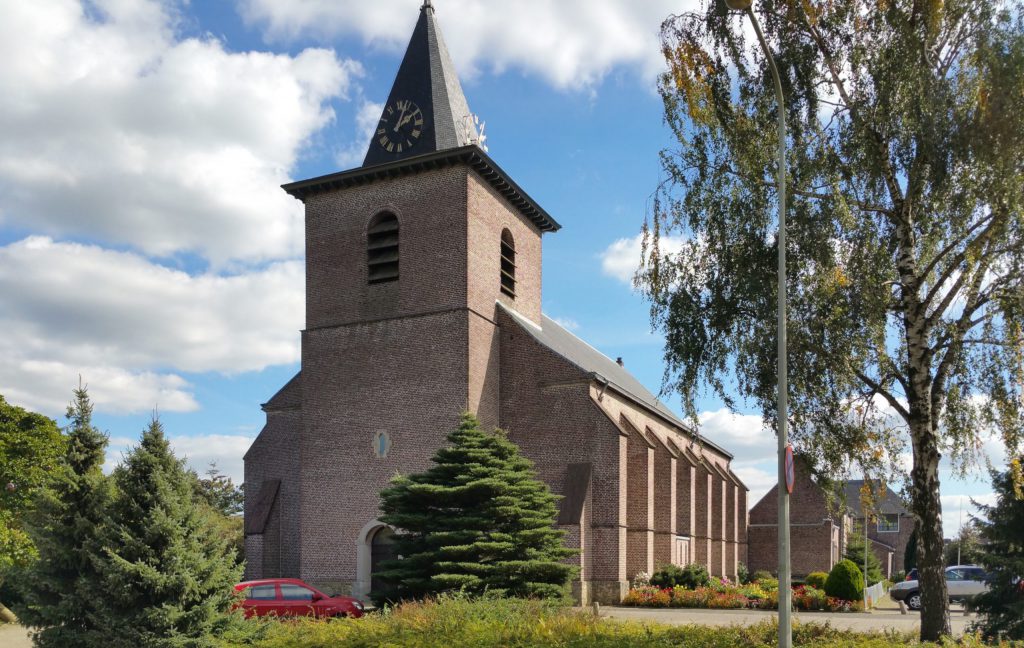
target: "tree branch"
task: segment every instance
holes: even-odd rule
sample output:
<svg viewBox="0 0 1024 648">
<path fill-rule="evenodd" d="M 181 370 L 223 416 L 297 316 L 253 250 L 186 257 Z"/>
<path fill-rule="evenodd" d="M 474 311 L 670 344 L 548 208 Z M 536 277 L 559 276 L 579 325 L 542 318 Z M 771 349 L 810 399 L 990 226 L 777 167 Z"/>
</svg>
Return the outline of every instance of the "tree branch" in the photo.
<svg viewBox="0 0 1024 648">
<path fill-rule="evenodd" d="M 879 383 L 860 370 L 854 367 L 854 371 L 858 378 L 868 386 L 873 392 L 883 396 L 886 400 L 897 412 L 905 421 L 909 422 L 910 416 L 907 410 L 895 397 L 890 391 L 886 389 Z"/>
</svg>

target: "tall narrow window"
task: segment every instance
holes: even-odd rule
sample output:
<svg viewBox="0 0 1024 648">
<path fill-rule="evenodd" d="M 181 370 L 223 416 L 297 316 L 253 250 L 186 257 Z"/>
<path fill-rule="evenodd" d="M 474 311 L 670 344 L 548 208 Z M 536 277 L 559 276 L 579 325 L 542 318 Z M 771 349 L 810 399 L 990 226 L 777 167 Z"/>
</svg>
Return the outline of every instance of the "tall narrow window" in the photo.
<svg viewBox="0 0 1024 648">
<path fill-rule="evenodd" d="M 511 297 L 515 298 L 515 285 L 516 281 L 515 274 L 516 267 L 515 260 L 515 247 L 513 238 L 509 229 L 504 229 L 501 236 L 501 274 L 500 278 L 501 292 Z"/>
<path fill-rule="evenodd" d="M 367 231 L 367 248 L 368 282 L 372 284 L 393 281 L 399 279 L 399 225 L 397 217 L 390 213 L 381 213 L 373 218 Z"/>
</svg>

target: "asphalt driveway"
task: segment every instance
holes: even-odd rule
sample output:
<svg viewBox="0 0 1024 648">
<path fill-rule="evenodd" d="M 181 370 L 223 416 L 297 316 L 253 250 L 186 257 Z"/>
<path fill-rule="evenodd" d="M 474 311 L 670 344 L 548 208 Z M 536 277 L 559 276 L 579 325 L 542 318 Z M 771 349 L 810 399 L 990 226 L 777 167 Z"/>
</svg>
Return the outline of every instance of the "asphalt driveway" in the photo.
<svg viewBox="0 0 1024 648">
<path fill-rule="evenodd" d="M 745 610 L 722 610 L 663 608 L 646 608 L 601 606 L 601 617 L 679 625 L 694 624 L 716 626 L 751 625 L 776 617 L 775 611 Z M 792 617 L 799 622 L 829 623 L 832 627 L 862 632 L 893 630 L 901 632 L 911 631 L 915 632 L 920 630 L 920 613 L 910 611 L 904 616 L 897 607 L 887 609 L 875 609 L 868 613 L 795 612 Z M 953 634 L 959 636 L 963 634 L 969 624 L 976 620 L 976 616 L 965 617 L 961 606 L 953 606 L 951 610 L 951 623 Z"/>
</svg>

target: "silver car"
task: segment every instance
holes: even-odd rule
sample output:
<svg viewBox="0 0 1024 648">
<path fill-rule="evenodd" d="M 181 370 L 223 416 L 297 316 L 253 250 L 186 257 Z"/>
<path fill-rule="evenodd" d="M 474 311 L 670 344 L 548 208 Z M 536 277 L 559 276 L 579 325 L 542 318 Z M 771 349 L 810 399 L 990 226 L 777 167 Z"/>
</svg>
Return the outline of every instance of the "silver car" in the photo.
<svg viewBox="0 0 1024 648">
<path fill-rule="evenodd" d="M 982 567 L 974 565 L 947 566 L 945 573 L 948 593 L 950 601 L 965 601 L 987 590 L 986 573 Z M 911 610 L 921 610 L 921 598 L 919 581 L 915 580 L 899 582 L 891 588 L 889 593 L 892 599 L 898 601 L 904 601 Z"/>
</svg>

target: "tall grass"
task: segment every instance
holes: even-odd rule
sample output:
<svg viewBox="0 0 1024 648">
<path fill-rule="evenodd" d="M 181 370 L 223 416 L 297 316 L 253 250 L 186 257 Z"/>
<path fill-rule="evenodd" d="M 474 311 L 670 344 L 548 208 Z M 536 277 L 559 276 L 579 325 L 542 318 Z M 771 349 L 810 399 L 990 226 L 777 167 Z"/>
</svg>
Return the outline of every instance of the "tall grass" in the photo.
<svg viewBox="0 0 1024 648">
<path fill-rule="evenodd" d="M 627 647 L 762 648 L 776 645 L 776 626 L 770 621 L 747 627 L 672 626 L 598 619 L 590 614 L 543 602 L 509 599 L 471 599 L 459 596 L 447 596 L 431 601 L 405 604 L 391 610 L 372 613 L 361 619 L 276 621 L 254 621 L 247 636 L 224 637 L 220 645 L 224 648 L 481 648 L 489 647 L 518 648 L 596 648 Z M 860 634 L 819 624 L 799 624 L 795 630 L 795 645 L 828 648 L 903 648 L 922 646 L 909 634 Z M 972 648 L 985 645 L 972 637 L 943 645 Z"/>
</svg>

